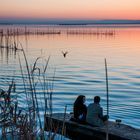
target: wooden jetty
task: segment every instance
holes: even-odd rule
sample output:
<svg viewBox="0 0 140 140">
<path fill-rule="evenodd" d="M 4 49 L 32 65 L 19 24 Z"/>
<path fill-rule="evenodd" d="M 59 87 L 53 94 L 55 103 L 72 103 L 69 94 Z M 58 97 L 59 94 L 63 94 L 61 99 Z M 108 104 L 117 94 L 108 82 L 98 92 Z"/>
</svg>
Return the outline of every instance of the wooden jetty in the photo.
<svg viewBox="0 0 140 140">
<path fill-rule="evenodd" d="M 75 140 L 106 140 L 107 125 L 105 125 L 101 127 L 97 127 L 91 126 L 87 124 L 80 124 L 76 122 L 72 121 L 70 121 L 70 118 L 73 116 L 70 114 L 59 113 L 55 113 L 50 116 L 51 115 L 47 115 L 43 118 L 45 118 L 44 128 L 47 132 L 47 130 L 64 135 L 69 138 Z M 123 124 L 119 124 L 119 125 L 114 122 L 108 121 L 108 134 L 109 140 L 140 140 L 140 129 L 136 129 L 130 126 Z"/>
</svg>

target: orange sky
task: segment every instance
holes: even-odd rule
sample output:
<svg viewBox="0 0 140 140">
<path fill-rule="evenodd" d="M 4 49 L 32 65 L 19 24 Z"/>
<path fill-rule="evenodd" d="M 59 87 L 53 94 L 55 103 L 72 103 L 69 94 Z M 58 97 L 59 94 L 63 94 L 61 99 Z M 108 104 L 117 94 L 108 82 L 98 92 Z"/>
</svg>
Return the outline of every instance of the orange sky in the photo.
<svg viewBox="0 0 140 140">
<path fill-rule="evenodd" d="M 135 20 L 140 19 L 140 0 L 0 0 L 0 17 L 15 17 L 26 18 L 30 17 L 35 18 L 63 18 L 88 19 L 133 19 Z"/>
</svg>

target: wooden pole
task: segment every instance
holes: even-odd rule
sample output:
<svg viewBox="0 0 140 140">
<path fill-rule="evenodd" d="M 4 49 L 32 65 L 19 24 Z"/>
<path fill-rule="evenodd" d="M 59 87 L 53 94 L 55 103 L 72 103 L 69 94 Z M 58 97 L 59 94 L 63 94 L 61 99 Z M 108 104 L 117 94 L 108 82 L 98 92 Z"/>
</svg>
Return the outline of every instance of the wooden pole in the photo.
<svg viewBox="0 0 140 140">
<path fill-rule="evenodd" d="M 107 114 L 109 117 L 109 94 L 108 81 L 108 77 L 107 66 L 107 62 L 105 58 L 105 67 L 106 81 L 106 90 L 107 104 Z M 108 121 L 107 123 L 107 129 L 106 136 L 106 140 L 108 140 Z"/>
<path fill-rule="evenodd" d="M 109 94 L 108 81 L 108 75 L 107 66 L 107 62 L 105 58 L 105 66 L 106 80 L 106 86 L 107 100 L 107 115 L 109 115 Z"/>
</svg>

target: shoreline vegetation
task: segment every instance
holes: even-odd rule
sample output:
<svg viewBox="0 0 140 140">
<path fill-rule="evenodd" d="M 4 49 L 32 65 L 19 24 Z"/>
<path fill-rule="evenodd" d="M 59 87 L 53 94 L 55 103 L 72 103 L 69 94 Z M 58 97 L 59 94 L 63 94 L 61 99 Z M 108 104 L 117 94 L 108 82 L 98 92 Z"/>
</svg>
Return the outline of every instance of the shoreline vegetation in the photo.
<svg viewBox="0 0 140 140">
<path fill-rule="evenodd" d="M 4 29 L 0 29 L 0 35 L 2 38 L 5 34 L 5 36 L 10 36 L 27 35 L 37 35 L 54 34 L 72 34 L 70 33 L 79 34 L 91 34 L 96 35 L 96 34 L 98 35 L 103 34 L 108 35 L 113 34 L 111 35 L 115 34 L 115 30 L 111 29 L 102 29 L 99 27 L 98 27 L 94 29 L 89 28 L 82 26 L 83 28 L 78 27 L 72 28 L 71 27 L 66 29 L 67 30 L 62 30 L 58 28 L 56 27 L 58 26 L 53 26 L 47 27 L 42 29 L 37 26 L 32 29 L 29 26 L 28 28 L 25 24 L 25 26 L 14 28 L 14 26 L 8 27 Z"/>
<path fill-rule="evenodd" d="M 5 30 L 0 30 L 0 50 L 3 54 L 5 49 L 7 55 L 9 54 L 8 53 L 12 51 L 16 55 L 18 55 L 20 72 L 21 73 L 22 87 L 22 93 L 19 94 L 16 87 L 17 85 L 16 81 L 14 79 L 14 75 L 10 82 L 7 86 L 7 89 L 4 88 L 4 89 L 0 87 L 0 139 L 4 140 L 9 139 L 19 139 L 23 140 L 26 139 L 30 140 L 37 139 L 43 140 L 47 139 L 48 140 L 52 140 L 56 138 L 57 136 L 57 139 L 65 139 L 65 137 L 61 135 L 57 135 L 57 129 L 54 133 L 53 131 L 52 133 L 53 125 L 50 119 L 48 123 L 49 123 L 50 128 L 48 132 L 44 131 L 44 121 L 41 113 L 43 112 L 43 116 L 47 115 L 51 116 L 53 112 L 52 99 L 53 101 L 52 95 L 53 97 L 53 87 L 55 75 L 55 71 L 54 69 L 54 74 L 53 76 L 48 78 L 48 74 L 47 73 L 50 57 L 50 55 L 47 59 L 39 57 L 35 60 L 33 64 L 29 64 L 28 59 L 24 50 L 24 48 L 18 39 L 18 36 L 22 34 L 20 34 L 20 29 L 14 30 L 7 29 Z M 26 99 L 23 107 L 20 105 L 20 101 L 18 96 L 22 96 L 20 95 L 22 94 Z M 38 92 L 38 88 L 41 88 L 41 92 L 43 93 L 43 98 L 41 98 L 39 93 Z M 26 30 L 26 27 L 23 35 L 29 35 Z M 23 57 L 22 61 L 21 62 L 21 57 Z M 42 62 L 44 63 L 40 63 L 40 61 Z"/>
<path fill-rule="evenodd" d="M 22 95 L 23 93 L 26 98 L 26 99 L 23 107 L 20 106 L 20 102 L 18 99 L 18 93 L 16 87 L 16 83 L 14 79 L 14 76 L 13 78 L 7 87 L 7 89 L 4 89 L 0 88 L 0 139 L 4 140 L 9 139 L 19 139 L 23 140 L 26 139 L 31 140 L 35 139 L 46 140 L 44 139 L 50 140 L 54 140 L 57 136 L 57 139 L 64 139 L 65 137 L 61 135 L 57 135 L 57 130 L 54 132 L 52 132 L 52 129 L 54 129 L 51 119 L 48 122 L 48 123 L 50 127 L 48 131 L 44 131 L 44 122 L 42 119 L 41 112 L 43 111 L 44 116 L 49 115 L 50 117 L 53 112 L 52 99 L 53 101 L 52 95 L 53 97 L 53 86 L 55 74 L 55 70 L 53 77 L 48 79 L 47 70 L 50 58 L 50 56 L 45 60 L 44 61 L 45 63 L 41 66 L 38 64 L 41 58 L 41 57 L 36 58 L 31 68 L 25 53 L 24 50 L 21 45 L 22 50 L 23 51 L 18 53 L 20 71 L 21 73 L 21 79 L 23 82 L 22 89 L 23 87 Z M 37 90 L 40 86 L 41 87 L 43 95 L 43 99 L 41 99 Z M 24 65 L 22 64 L 20 56 L 23 55 L 25 63 Z"/>
<path fill-rule="evenodd" d="M 19 49 L 19 44 L 20 44 L 18 40 L 18 36 L 24 35 L 26 37 L 30 35 L 59 35 L 63 34 L 70 35 L 87 35 L 104 36 L 114 36 L 115 34 L 115 30 L 113 29 L 107 29 L 97 28 L 93 29 L 87 28 L 77 28 L 79 27 L 73 28 L 65 28 L 65 30 L 62 30 L 58 28 L 55 28 L 55 26 L 50 27 L 42 28 L 37 27 L 31 28 L 27 26 L 24 26 L 15 28 L 14 26 L 9 26 L 11 27 L 1 28 L 0 29 L 0 49 L 6 48 L 4 49 L 13 50 L 16 54 L 16 52 L 21 50 L 23 49 Z"/>
</svg>

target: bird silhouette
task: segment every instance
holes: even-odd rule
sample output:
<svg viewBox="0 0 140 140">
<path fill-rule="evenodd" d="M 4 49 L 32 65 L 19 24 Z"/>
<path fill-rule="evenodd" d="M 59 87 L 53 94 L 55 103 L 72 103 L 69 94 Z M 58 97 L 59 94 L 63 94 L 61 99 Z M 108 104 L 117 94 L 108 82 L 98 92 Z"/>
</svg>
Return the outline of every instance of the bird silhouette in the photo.
<svg viewBox="0 0 140 140">
<path fill-rule="evenodd" d="M 65 58 L 68 53 L 67 51 L 65 52 L 62 51 L 62 53 L 64 57 Z"/>
</svg>

